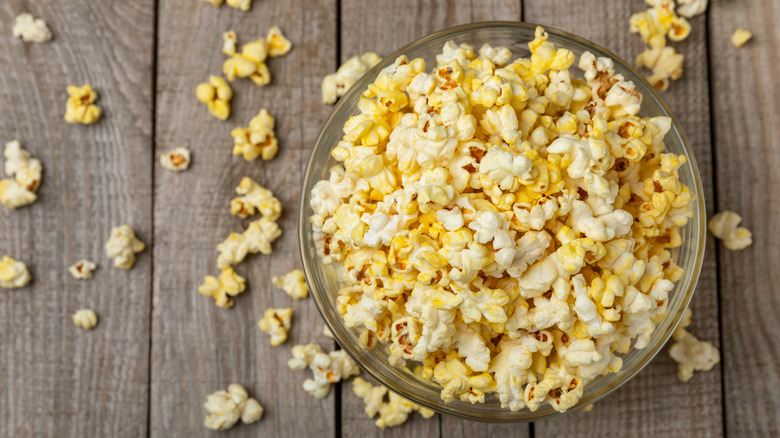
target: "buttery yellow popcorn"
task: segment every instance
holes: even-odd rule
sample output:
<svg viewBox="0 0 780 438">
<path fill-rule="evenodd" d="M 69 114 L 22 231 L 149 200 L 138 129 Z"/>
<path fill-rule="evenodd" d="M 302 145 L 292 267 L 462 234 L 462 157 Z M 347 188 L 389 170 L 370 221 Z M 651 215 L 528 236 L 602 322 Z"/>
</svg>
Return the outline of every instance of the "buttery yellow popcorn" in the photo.
<svg viewBox="0 0 780 438">
<path fill-rule="evenodd" d="M 751 31 L 745 29 L 739 28 L 732 34 L 731 41 L 733 46 L 738 47 L 743 47 L 753 36 Z"/>
<path fill-rule="evenodd" d="M 238 384 L 234 383 L 228 386 L 227 390 L 220 390 L 208 395 L 204 407 L 207 412 L 207 415 L 204 421 L 204 426 L 209 429 L 216 430 L 226 430 L 231 428 L 237 423 L 239 419 L 245 424 L 250 424 L 260 420 L 262 417 L 264 410 L 257 400 L 249 396 L 245 388 Z"/>
<path fill-rule="evenodd" d="M 76 311 L 72 316 L 72 318 L 74 325 L 88 331 L 95 327 L 98 322 L 98 318 L 96 314 L 93 310 L 89 309 L 81 309 Z"/>
<path fill-rule="evenodd" d="M 105 251 L 107 256 L 114 259 L 114 266 L 121 269 L 132 269 L 136 258 L 135 254 L 140 252 L 145 249 L 144 243 L 137 239 L 133 230 L 129 225 L 122 225 L 112 229 L 109 239 L 105 245 Z"/>
<path fill-rule="evenodd" d="M 281 214 L 281 202 L 274 196 L 272 192 L 248 177 L 244 177 L 236 188 L 236 193 L 241 196 L 232 199 L 230 204 L 231 206 L 231 214 L 243 218 L 253 215 L 258 212 L 263 216 L 273 220 L 278 219 Z"/>
<path fill-rule="evenodd" d="M 233 53 L 230 58 L 225 61 L 223 65 L 223 73 L 228 80 L 232 81 L 236 78 L 250 78 L 253 82 L 259 86 L 263 86 L 269 83 L 271 79 L 270 73 L 265 61 L 268 56 L 269 46 L 269 42 L 262 38 L 257 40 L 243 45 L 240 53 Z"/>
<path fill-rule="evenodd" d="M 270 308 L 265 311 L 263 318 L 258 321 L 258 326 L 262 332 L 271 335 L 271 345 L 276 347 L 287 340 L 287 335 L 291 327 L 292 308 Z"/>
<path fill-rule="evenodd" d="M 217 250 L 219 253 L 217 260 L 217 266 L 221 269 L 240 263 L 247 255 L 256 253 L 269 254 L 272 252 L 272 242 L 282 235 L 282 231 L 275 222 L 267 217 L 263 217 L 250 223 L 243 234 L 231 233 L 228 238 L 217 246 Z"/>
<path fill-rule="evenodd" d="M 269 30 L 266 39 L 268 43 L 268 57 L 278 57 L 286 55 L 292 49 L 292 44 L 283 34 L 280 28 L 276 26 L 272 26 Z"/>
<path fill-rule="evenodd" d="M 275 135 L 274 130 L 275 120 L 266 109 L 262 109 L 258 114 L 250 120 L 249 125 L 245 128 L 240 127 L 232 130 L 231 135 L 234 140 L 233 155 L 242 155 L 246 161 L 252 161 L 259 157 L 266 161 L 274 158 L 278 151 L 278 141 Z"/>
<path fill-rule="evenodd" d="M 191 161 L 191 153 L 189 149 L 182 147 L 177 147 L 159 156 L 161 165 L 165 168 L 174 172 L 179 172 L 188 169 Z"/>
<path fill-rule="evenodd" d="M 668 88 L 670 79 L 674 80 L 679 79 L 682 75 L 684 56 L 678 53 L 671 47 L 665 47 L 661 48 L 648 48 L 637 56 L 636 61 L 637 66 L 652 69 L 653 73 L 647 80 L 658 90 L 664 91 Z"/>
<path fill-rule="evenodd" d="M 321 88 L 323 102 L 327 104 L 333 104 L 351 88 L 357 80 L 367 72 L 382 59 L 375 52 L 367 52 L 362 55 L 353 57 L 348 60 L 337 69 L 336 73 L 325 76 L 322 81 Z"/>
<path fill-rule="evenodd" d="M 92 279 L 92 272 L 97 268 L 96 264 L 88 260 L 84 259 L 79 261 L 73 265 L 69 267 L 68 272 L 76 279 Z"/>
<path fill-rule="evenodd" d="M 32 156 L 21 147 L 18 140 L 13 140 L 5 145 L 4 154 L 5 159 L 4 168 L 6 174 L 9 178 L 0 180 L 0 201 L 7 207 L 13 209 L 27 205 L 37 200 L 36 192 L 41 182 L 42 167 L 40 161 Z"/>
<path fill-rule="evenodd" d="M 726 248 L 730 250 L 740 250 L 752 245 L 752 234 L 746 227 L 737 227 L 742 220 L 740 215 L 730 211 L 723 211 L 712 217 L 708 223 L 708 227 L 713 236 L 721 240 Z"/>
<path fill-rule="evenodd" d="M 0 259 L 0 287 L 7 289 L 19 288 L 28 284 L 31 280 L 30 274 L 26 266 L 23 262 L 16 260 L 11 257 L 6 255 Z"/>
<path fill-rule="evenodd" d="M 203 284 L 199 286 L 198 290 L 200 294 L 214 299 L 217 306 L 226 309 L 230 308 L 234 305 L 233 297 L 239 294 L 245 290 L 245 279 L 236 273 L 232 267 L 221 268 L 220 277 L 206 276 Z"/>
<path fill-rule="evenodd" d="M 196 89 L 196 96 L 199 101 L 207 105 L 209 112 L 215 117 L 221 120 L 226 120 L 230 115 L 230 102 L 233 96 L 233 92 L 231 88 L 223 78 L 211 75 L 208 82 L 199 84 Z"/>
<path fill-rule="evenodd" d="M 98 94 L 94 91 L 90 85 L 86 84 L 80 87 L 74 86 L 68 86 L 67 90 L 69 97 L 66 103 L 65 121 L 72 124 L 80 123 L 83 124 L 91 124 L 96 122 L 100 119 L 101 113 L 101 109 L 95 103 L 98 98 Z"/>
<path fill-rule="evenodd" d="M 341 282 L 335 305 L 364 348 L 387 347 L 389 363 L 399 367 L 412 360 L 422 364 L 422 377 L 440 384 L 442 399 L 480 403 L 493 396 L 508 410 L 537 409 L 544 403 L 561 412 L 577 407 L 586 385 L 599 376 L 621 370 L 623 354 L 646 347 L 657 323 L 664 318 L 674 285 L 684 274 L 667 249 L 682 245 L 681 229 L 692 216 L 693 195 L 678 177 L 686 158 L 664 152 L 663 138 L 672 127 L 669 117 L 640 118 L 642 99 L 634 84 L 617 72 L 612 60 L 585 52 L 578 61 L 571 51 L 554 47 L 541 27 L 530 44 L 531 57 L 514 59 L 508 49 L 447 43 L 431 68 L 421 59 L 400 58 L 381 71 L 360 97 L 357 114 L 345 123 L 343 136 L 331 153 L 340 164 L 312 189 L 312 229 L 316 249 L 324 264 L 337 263 Z M 357 380 L 354 389 L 366 401 L 368 415 L 380 413 L 379 426 L 403 422 L 412 410 L 402 399 L 385 402 L 383 391 Z M 648 18 L 663 30 L 663 41 L 685 22 L 667 9 L 668 0 L 658 0 Z M 294 347 L 290 367 L 304 368 L 323 352 L 318 347 Z M 659 48 L 647 62 L 666 74 L 675 52 Z M 306 388 L 322 397 L 328 390 L 311 381 Z M 585 74 L 575 75 L 575 64 Z"/>
<path fill-rule="evenodd" d="M 299 269 L 295 269 L 282 276 L 274 276 L 272 279 L 272 283 L 277 287 L 282 289 L 295 300 L 299 300 L 307 297 L 309 292 L 303 271 Z"/>
<path fill-rule="evenodd" d="M 220 6 L 223 4 L 224 0 L 202 0 L 213 5 L 214 6 Z"/>
<path fill-rule="evenodd" d="M 368 416 L 372 419 L 378 412 L 379 416 L 375 423 L 379 428 L 383 429 L 390 427 L 398 426 L 406 422 L 409 416 L 413 411 L 417 411 L 425 418 L 429 418 L 433 416 L 434 412 L 406 400 L 394 393 L 388 392 L 387 388 L 380 386 L 375 386 L 361 378 L 358 377 L 353 380 L 352 386 L 354 394 L 363 399 L 366 406 L 365 411 Z M 384 401 L 387 396 L 388 401 Z"/>
<path fill-rule="evenodd" d="M 235 54 L 237 50 L 238 39 L 236 33 L 232 31 L 227 31 L 223 33 L 223 43 L 222 52 L 227 55 L 231 56 Z"/>
<path fill-rule="evenodd" d="M 13 36 L 21 38 L 24 42 L 43 43 L 50 41 L 52 37 L 51 31 L 44 20 L 39 18 L 34 18 L 30 13 L 22 13 L 15 18 L 15 22 L 12 30 Z"/>
<path fill-rule="evenodd" d="M 294 346 L 291 351 L 293 358 L 288 361 L 288 366 L 294 370 L 302 370 L 309 367 L 313 374 L 313 378 L 304 380 L 303 388 L 310 394 L 317 398 L 324 398 L 328 393 L 332 384 L 360 373 L 360 369 L 344 350 L 339 350 L 325 353 L 318 344 L 312 344 Z"/>
<path fill-rule="evenodd" d="M 692 312 L 687 308 L 683 320 L 673 334 L 674 342 L 669 349 L 669 356 L 678 363 L 678 379 L 685 382 L 692 378 L 694 371 L 710 371 L 720 360 L 719 350 L 709 342 L 699 340 L 686 330 L 691 321 Z"/>
<path fill-rule="evenodd" d="M 252 2 L 254 0 L 226 0 L 227 5 L 233 8 L 241 10 L 246 12 L 247 11 L 251 8 Z"/>
<path fill-rule="evenodd" d="M 674 0 L 654 0 L 648 3 L 653 7 L 645 11 L 632 15 L 630 19 L 630 31 L 633 33 L 639 33 L 643 40 L 652 48 L 660 48 L 665 46 L 667 37 L 673 41 L 683 41 L 690 33 L 690 23 L 683 17 L 678 17 L 674 10 L 675 5 Z"/>
</svg>

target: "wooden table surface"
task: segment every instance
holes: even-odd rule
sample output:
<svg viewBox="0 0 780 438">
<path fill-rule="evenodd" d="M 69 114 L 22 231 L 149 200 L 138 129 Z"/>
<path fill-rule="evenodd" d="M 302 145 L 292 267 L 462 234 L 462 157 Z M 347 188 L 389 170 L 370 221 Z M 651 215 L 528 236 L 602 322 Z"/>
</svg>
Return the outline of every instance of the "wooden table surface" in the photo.
<svg viewBox="0 0 780 438">
<path fill-rule="evenodd" d="M 415 414 L 407 424 L 383 432 L 377 429 L 348 385 L 336 385 L 327 398 L 316 400 L 300 388 L 308 373 L 290 371 L 286 365 L 291 345 L 315 341 L 331 349 L 335 343 L 321 334 L 322 323 L 312 299 L 292 303 L 295 322 L 288 343 L 273 348 L 255 324 L 267 306 L 290 306 L 291 299 L 271 285 L 271 277 L 299 266 L 296 213 L 305 161 L 331 108 L 320 101 L 320 80 L 347 58 L 370 50 L 385 55 L 421 36 L 453 25 L 486 20 L 525 20 L 577 33 L 631 60 L 644 48 L 640 37 L 629 33 L 628 16 L 645 8 L 642 0 L 401 0 L 257 0 L 249 13 L 192 0 L 5 0 L 0 6 L 0 141 L 17 139 L 44 163 L 44 179 L 37 204 L 16 211 L 0 210 L 0 252 L 26 261 L 35 280 L 28 288 L 0 292 L 0 437 L 179 437 L 218 436 L 202 427 L 204 396 L 233 382 L 243 383 L 266 407 L 265 419 L 250 426 L 240 425 L 219 436 L 331 436 L 464 437 L 487 436 L 778 436 L 780 432 L 780 243 L 780 145 L 774 137 L 780 125 L 780 32 L 780 6 L 776 0 L 713 1 L 707 13 L 692 20 L 692 36 L 675 46 L 685 55 L 685 73 L 664 95 L 691 142 L 703 179 L 708 214 L 729 208 L 742 214 L 755 240 L 747 250 L 730 253 L 709 236 L 704 266 L 693 301 L 693 334 L 720 347 L 723 362 L 685 384 L 677 382 L 675 364 L 662 353 L 643 372 L 588 413 L 576 412 L 533 424 L 502 425 L 474 423 L 438 415 L 427 421 Z M 272 190 L 283 202 L 282 235 L 271 256 L 254 256 L 238 268 L 250 285 L 231 311 L 222 310 L 196 292 L 205 274 L 215 274 L 216 243 L 246 224 L 228 213 L 228 201 L 240 179 L 248 174 Z M 195 85 L 222 71 L 221 33 L 233 28 L 244 41 L 264 35 L 271 25 L 279 25 L 295 45 L 290 55 L 270 61 L 273 83 L 260 89 L 249 81 L 234 82 L 233 115 L 227 123 L 215 120 L 195 98 Z M 250 163 L 231 155 L 230 129 L 246 123 L 262 106 L 276 116 L 280 151 L 275 161 Z M 63 120 L 66 85 L 88 83 L 98 89 L 104 118 L 94 126 L 67 125 Z M 130 272 L 113 268 L 102 251 L 112 226 L 128 222 L 148 246 Z M 49 44 L 29 45 L 11 37 L 13 18 L 24 11 L 47 20 L 56 38 Z M 158 154 L 180 144 L 193 149 L 193 164 L 188 172 L 174 174 L 159 167 Z M 96 309 L 101 321 L 91 333 L 75 329 L 69 315 L 83 306 Z M 66 267 L 85 257 L 101 265 L 91 281 L 74 281 Z M 734 49 L 728 40 L 736 27 L 751 29 L 756 37 L 743 49 Z"/>
</svg>

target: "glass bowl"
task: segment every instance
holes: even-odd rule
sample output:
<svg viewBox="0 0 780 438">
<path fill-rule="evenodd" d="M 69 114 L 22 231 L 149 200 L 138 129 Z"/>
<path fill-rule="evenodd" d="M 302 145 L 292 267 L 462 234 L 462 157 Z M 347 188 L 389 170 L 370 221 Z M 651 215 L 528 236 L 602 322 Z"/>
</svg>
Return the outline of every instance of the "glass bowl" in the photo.
<svg viewBox="0 0 780 438">
<path fill-rule="evenodd" d="M 359 113 L 357 105 L 360 96 L 382 69 L 393 63 L 398 56 L 407 55 L 409 59 L 423 57 L 428 67 L 435 64 L 435 57 L 447 41 L 472 44 L 477 49 L 484 43 L 509 47 L 515 57 L 531 55 L 526 44 L 533 39 L 536 25 L 516 22 L 484 22 L 459 26 L 437 32 L 416 41 L 389 55 L 359 80 L 338 103 L 321 132 L 307 165 L 299 210 L 299 239 L 303 266 L 311 292 L 319 310 L 339 345 L 370 375 L 394 392 L 418 404 L 438 412 L 478 421 L 515 422 L 536 420 L 559 414 L 546 403 L 533 413 L 526 408 L 515 412 L 502 408 L 493 394 L 488 394 L 484 403 L 471 404 L 457 400 L 445 404 L 440 397 L 440 387 L 435 382 L 424 380 L 409 369 L 396 367 L 388 362 L 388 349 L 380 344 L 370 351 L 361 347 L 355 331 L 346 327 L 336 307 L 336 298 L 339 287 L 333 267 L 322 263 L 317 256 L 309 218 L 313 213 L 310 207 L 311 191 L 316 182 L 329 176 L 329 168 L 338 163 L 329 155 L 342 136 L 342 128 L 349 117 Z M 657 325 L 647 346 L 642 350 L 633 349 L 623 357 L 623 368 L 618 372 L 598 377 L 585 386 L 584 393 L 576 408 L 592 403 L 624 384 L 646 366 L 665 344 L 680 321 L 694 291 L 702 264 L 705 242 L 705 210 L 700 177 L 692 151 L 675 117 L 650 84 L 628 64 L 606 49 L 569 33 L 546 27 L 550 42 L 572 51 L 578 58 L 584 51 L 614 59 L 614 70 L 635 83 L 637 90 L 643 94 L 643 102 L 639 117 L 668 116 L 674 121 L 665 139 L 666 150 L 687 156 L 688 163 L 679 170 L 680 180 L 689 187 L 696 200 L 692 203 L 693 217 L 681 231 L 683 245 L 673 251 L 673 257 L 684 270 L 683 276 L 671 293 L 666 317 Z M 413 367 L 416 362 L 406 361 Z"/>
</svg>

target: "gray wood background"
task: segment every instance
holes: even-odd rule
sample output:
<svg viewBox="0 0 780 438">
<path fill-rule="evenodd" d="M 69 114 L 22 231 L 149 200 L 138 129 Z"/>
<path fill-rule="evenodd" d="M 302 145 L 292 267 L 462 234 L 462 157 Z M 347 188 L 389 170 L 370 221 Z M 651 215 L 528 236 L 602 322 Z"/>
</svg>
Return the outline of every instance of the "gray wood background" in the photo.
<svg viewBox="0 0 780 438">
<path fill-rule="evenodd" d="M 270 278 L 299 266 L 296 229 L 300 183 L 306 158 L 331 107 L 320 103 L 320 79 L 349 57 L 370 50 L 384 55 L 421 36 L 453 25 L 486 20 L 525 20 L 580 34 L 630 60 L 644 48 L 640 38 L 628 32 L 628 16 L 645 8 L 641 0 L 436 0 L 257 0 L 249 14 L 192 0 L 8 0 L 0 4 L 0 143 L 16 138 L 44 163 L 44 179 L 37 204 L 17 211 L 0 210 L 0 251 L 26 261 L 35 281 L 21 290 L 0 292 L 0 437 L 188 437 L 216 435 L 202 427 L 204 395 L 235 381 L 244 384 L 267 408 L 262 422 L 234 428 L 220 436 L 391 436 L 396 437 L 551 436 L 777 436 L 780 432 L 780 288 L 780 176 L 780 149 L 774 136 L 780 123 L 780 36 L 776 31 L 780 10 L 776 2 L 757 0 L 714 1 L 707 13 L 692 20 L 693 34 L 676 47 L 686 56 L 685 74 L 663 95 L 679 119 L 694 149 L 703 178 L 708 214 L 725 208 L 740 212 L 754 235 L 753 247 L 730 253 L 711 238 L 694 302 L 694 333 L 720 347 L 723 361 L 713 370 L 680 385 L 674 363 L 662 353 L 638 376 L 588 413 L 575 412 L 535 424 L 491 425 L 438 416 L 425 421 L 415 413 L 405 425 L 382 432 L 366 416 L 348 384 L 336 387 L 325 400 L 313 399 L 299 387 L 307 375 L 287 369 L 290 346 L 313 340 L 331 348 L 312 300 L 295 302 L 271 285 Z M 219 309 L 195 291 L 205 274 L 215 274 L 216 245 L 230 232 L 242 230 L 242 220 L 229 215 L 229 200 L 242 176 L 250 176 L 275 192 L 285 208 L 280 224 L 284 232 L 271 256 L 253 256 L 237 269 L 248 280 L 248 292 L 239 296 L 232 311 Z M 221 33 L 232 28 L 244 42 L 261 36 L 275 23 L 295 44 L 290 55 L 269 61 L 273 84 L 262 89 L 247 81 L 234 82 L 233 114 L 229 122 L 218 122 L 195 100 L 194 87 L 222 69 Z M 249 163 L 231 155 L 230 129 L 245 124 L 262 106 L 276 117 L 280 151 L 275 161 Z M 99 91 L 104 120 L 90 127 L 69 125 L 62 120 L 67 85 L 89 83 Z M 111 227 L 128 222 L 147 245 L 131 272 L 114 269 L 102 251 Z M 265 307 L 292 306 L 295 319 L 289 342 L 273 349 L 255 325 Z M 47 45 L 26 45 L 10 36 L 14 16 L 26 11 L 47 20 L 56 38 Z M 158 154 L 180 144 L 193 150 L 191 170 L 176 175 L 159 167 Z M 94 308 L 101 318 L 98 327 L 89 333 L 74 329 L 69 316 L 80 307 Z M 100 264 L 92 281 L 74 281 L 65 268 L 84 257 Z M 736 26 L 753 30 L 755 39 L 738 51 L 728 41 Z"/>
</svg>

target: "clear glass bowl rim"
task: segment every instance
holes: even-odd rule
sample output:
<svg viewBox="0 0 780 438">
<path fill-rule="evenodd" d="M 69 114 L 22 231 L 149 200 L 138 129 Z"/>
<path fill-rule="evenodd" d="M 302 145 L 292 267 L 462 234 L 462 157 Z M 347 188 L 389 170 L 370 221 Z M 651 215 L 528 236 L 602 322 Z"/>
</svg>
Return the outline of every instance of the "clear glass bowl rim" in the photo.
<svg viewBox="0 0 780 438">
<path fill-rule="evenodd" d="M 341 112 L 351 110 L 345 105 L 355 99 L 354 95 L 362 92 L 379 71 L 392 64 L 397 57 L 437 40 L 445 40 L 479 30 L 511 29 L 533 33 L 538 25 L 525 22 L 490 21 L 460 25 L 435 32 L 408 44 L 386 57 L 354 84 L 335 106 L 319 135 L 307 163 L 304 175 L 298 214 L 299 245 L 302 265 L 308 285 L 318 310 L 340 346 L 352 357 L 361 368 L 390 390 L 413 402 L 443 414 L 448 414 L 474 421 L 491 422 L 523 422 L 539 420 L 561 414 L 544 405 L 533 413 L 525 409 L 515 412 L 502 408 L 493 415 L 483 409 L 469 409 L 422 397 L 413 389 L 403 386 L 403 373 L 395 372 L 396 379 L 389 379 L 362 360 L 359 351 L 361 347 L 345 341 L 343 330 L 347 330 L 335 309 L 326 309 L 325 292 L 314 283 L 311 264 L 319 261 L 307 258 L 307 231 L 309 219 L 309 200 L 312 171 L 318 150 L 333 145 L 325 145 L 323 141 L 329 131 L 335 129 L 341 130 L 341 126 L 335 127 L 333 122 Z M 695 214 L 686 227 L 692 227 L 693 262 L 684 273 L 682 278 L 675 286 L 675 292 L 684 294 L 675 309 L 669 308 L 666 317 L 657 324 L 653 336 L 657 340 L 643 349 L 644 357 L 629 370 L 623 370 L 600 377 L 611 381 L 598 392 L 589 393 L 587 387 L 582 399 L 570 412 L 592 403 L 606 396 L 630 380 L 649 364 L 666 343 L 681 320 L 694 292 L 702 266 L 706 240 L 705 207 L 700 173 L 691 147 L 676 118 L 652 85 L 629 64 L 607 49 L 573 34 L 548 26 L 543 26 L 546 32 L 552 37 L 586 47 L 597 56 L 608 56 L 618 66 L 630 75 L 626 78 L 634 82 L 643 94 L 643 99 L 651 98 L 672 121 L 672 129 L 668 135 L 675 134 L 678 138 L 692 172 L 693 180 L 689 187 L 695 197 L 693 209 Z M 659 337 L 656 332 L 664 326 L 664 330 Z"/>
</svg>

